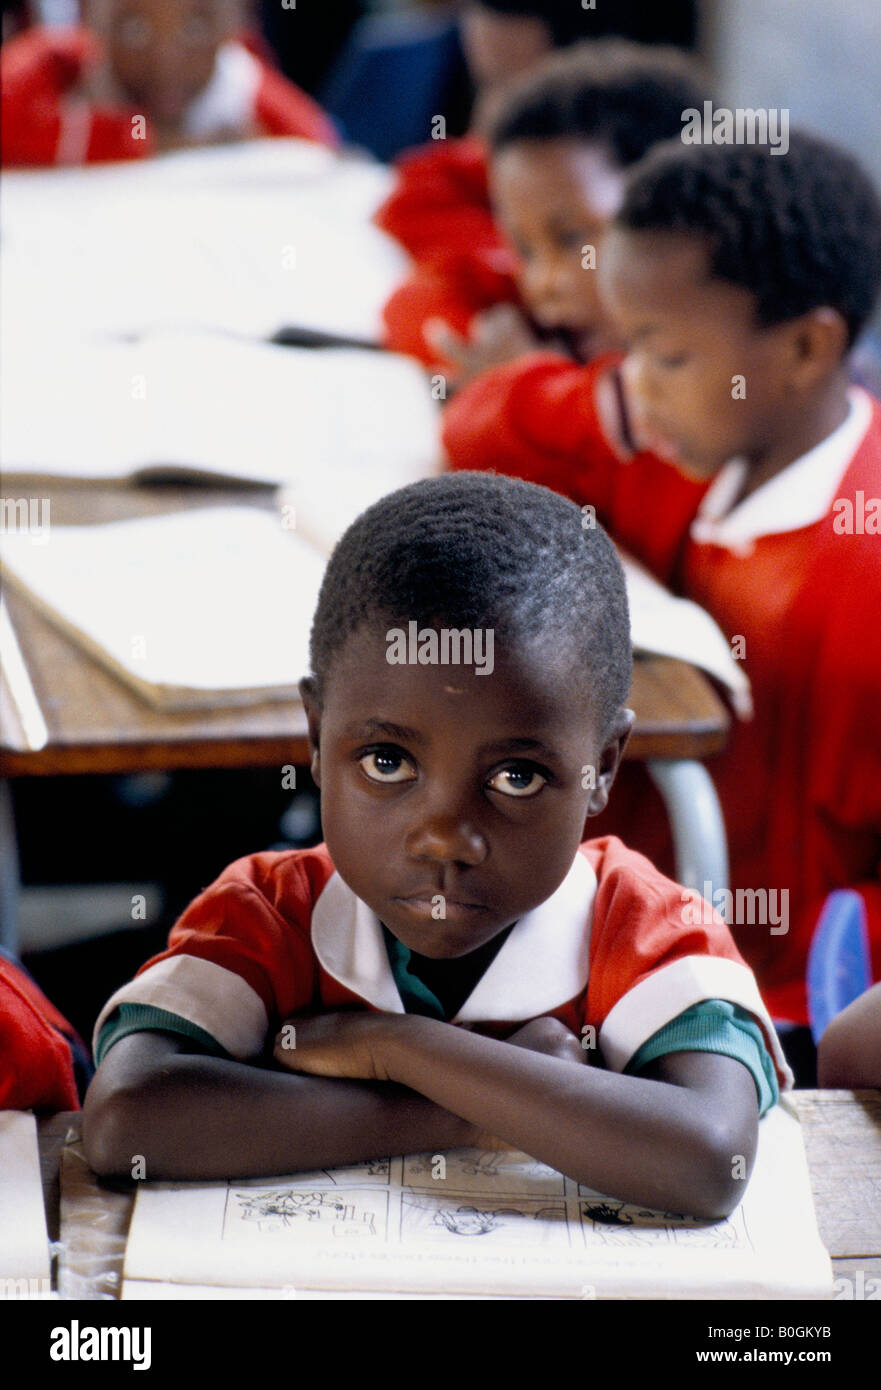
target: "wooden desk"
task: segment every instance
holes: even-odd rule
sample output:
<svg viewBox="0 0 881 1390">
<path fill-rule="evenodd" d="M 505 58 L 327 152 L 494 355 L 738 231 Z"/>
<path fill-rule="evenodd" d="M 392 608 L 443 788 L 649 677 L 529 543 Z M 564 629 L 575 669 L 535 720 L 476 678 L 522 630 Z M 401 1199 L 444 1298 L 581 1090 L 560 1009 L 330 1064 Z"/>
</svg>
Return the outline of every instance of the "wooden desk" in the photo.
<svg viewBox="0 0 881 1390">
<path fill-rule="evenodd" d="M 835 1299 L 861 1298 L 881 1287 L 881 1091 L 814 1091 L 793 1092 L 803 1131 L 820 1234 L 832 1260 Z M 41 1162 L 50 1239 L 62 1239 L 63 1249 L 55 1283 L 65 1297 L 119 1296 L 126 1238 L 134 1200 L 133 1184 L 99 1184 L 86 1166 L 79 1143 L 80 1113 L 62 1113 L 39 1123 Z"/>
<path fill-rule="evenodd" d="M 169 715 L 155 711 L 36 612 L 28 600 L 5 585 L 8 607 L 50 736 L 46 748 L 29 751 L 5 682 L 0 682 L 0 777 L 85 773 L 113 773 L 190 768 L 239 768 L 309 762 L 305 718 L 298 702 L 268 702 L 246 710 L 221 710 Z M 650 657 L 636 662 L 631 702 L 638 719 L 625 756 L 632 759 L 701 759 L 725 747 L 730 720 L 725 706 L 703 674 L 679 661 Z M 53 487 L 46 489 L 51 505 L 51 522 L 61 525 L 90 524 L 198 507 L 236 503 L 275 510 L 275 496 L 267 490 L 157 486 L 122 488 Z"/>
</svg>

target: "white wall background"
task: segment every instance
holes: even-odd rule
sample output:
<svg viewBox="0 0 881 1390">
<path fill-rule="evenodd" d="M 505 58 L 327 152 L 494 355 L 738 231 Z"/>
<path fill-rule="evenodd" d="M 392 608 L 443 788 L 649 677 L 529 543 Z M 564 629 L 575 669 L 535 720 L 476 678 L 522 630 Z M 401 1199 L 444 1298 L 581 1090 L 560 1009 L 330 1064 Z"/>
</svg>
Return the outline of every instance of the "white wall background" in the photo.
<svg viewBox="0 0 881 1390">
<path fill-rule="evenodd" d="M 856 155 L 881 189 L 881 0 L 700 0 L 701 47 L 717 79 L 721 103 L 729 106 L 789 108 L 791 126 L 805 126 L 844 145 Z"/>
<path fill-rule="evenodd" d="M 881 186 L 881 0 L 701 0 L 702 47 L 718 77 L 727 105 L 789 107 L 791 125 L 806 125 L 844 144 L 860 157 Z"/>
</svg>

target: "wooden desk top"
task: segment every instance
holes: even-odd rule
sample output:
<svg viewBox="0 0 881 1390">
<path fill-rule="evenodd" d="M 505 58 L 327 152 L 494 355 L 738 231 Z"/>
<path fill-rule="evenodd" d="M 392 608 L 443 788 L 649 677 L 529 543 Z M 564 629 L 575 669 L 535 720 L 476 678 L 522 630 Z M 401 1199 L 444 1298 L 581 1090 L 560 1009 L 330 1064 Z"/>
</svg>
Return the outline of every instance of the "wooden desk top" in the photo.
<svg viewBox="0 0 881 1390">
<path fill-rule="evenodd" d="M 5 681 L 0 681 L 0 775 L 8 776 L 267 766 L 308 762 L 305 716 L 298 702 L 269 702 L 247 709 L 168 714 L 154 710 L 34 610 L 26 598 L 7 587 L 6 602 L 51 739 L 42 751 L 29 750 Z M 681 662 L 653 657 L 637 659 L 630 701 L 638 718 L 625 755 L 629 758 L 704 758 L 724 747 L 731 721 L 725 706 L 703 673 Z M 91 524 L 200 506 L 239 504 L 275 509 L 273 493 L 254 489 L 209 489 L 165 485 L 117 488 L 54 486 L 46 490 L 55 524 Z"/>
<path fill-rule="evenodd" d="M 865 1298 L 875 1279 L 881 1289 L 881 1091 L 835 1091 L 805 1090 L 792 1093 L 801 1121 L 820 1236 L 832 1259 L 835 1297 Z M 39 1121 L 40 1156 L 50 1239 L 64 1242 L 58 1283 L 63 1297 L 119 1296 L 125 1245 L 134 1199 L 133 1186 L 122 1183 L 99 1184 L 86 1166 L 79 1143 L 81 1112 L 66 1112 Z"/>
</svg>

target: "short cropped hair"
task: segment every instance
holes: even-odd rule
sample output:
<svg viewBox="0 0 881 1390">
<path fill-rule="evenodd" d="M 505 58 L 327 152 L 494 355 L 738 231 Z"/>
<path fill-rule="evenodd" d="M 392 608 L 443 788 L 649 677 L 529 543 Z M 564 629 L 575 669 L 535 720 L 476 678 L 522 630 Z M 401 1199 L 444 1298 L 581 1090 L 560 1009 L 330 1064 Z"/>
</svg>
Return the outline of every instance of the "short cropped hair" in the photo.
<svg viewBox="0 0 881 1390">
<path fill-rule="evenodd" d="M 683 111 L 701 105 L 711 94 L 700 65 L 675 48 L 651 48 L 623 40 L 610 39 L 582 42 L 548 59 L 512 86 L 493 122 L 488 136 L 494 153 L 515 142 L 566 139 L 592 141 L 602 146 L 617 165 L 627 167 L 641 159 L 653 146 L 681 134 Z"/>
<path fill-rule="evenodd" d="M 493 630 L 497 637 L 514 643 L 532 638 L 550 639 L 566 654 L 574 679 L 572 701 L 586 700 L 604 737 L 629 693 L 633 665 L 625 578 L 615 548 L 603 529 L 570 500 L 542 486 L 495 474 L 459 472 L 423 480 L 388 495 L 367 509 L 347 530 L 332 553 L 322 584 L 312 628 L 310 656 L 317 697 L 321 703 L 334 660 L 352 634 L 370 621 L 396 627 L 415 619 L 420 625 Z"/>
<path fill-rule="evenodd" d="M 767 145 L 666 145 L 655 150 L 632 172 L 616 225 L 630 230 L 680 232 L 703 238 L 709 244 L 711 276 L 749 291 L 755 296 L 757 321 L 765 327 L 796 318 L 816 307 L 831 307 L 843 315 L 852 343 L 870 318 L 881 287 L 881 200 L 871 181 L 854 157 L 826 140 L 804 131 L 791 131 L 787 153 L 775 155 Z"/>
</svg>

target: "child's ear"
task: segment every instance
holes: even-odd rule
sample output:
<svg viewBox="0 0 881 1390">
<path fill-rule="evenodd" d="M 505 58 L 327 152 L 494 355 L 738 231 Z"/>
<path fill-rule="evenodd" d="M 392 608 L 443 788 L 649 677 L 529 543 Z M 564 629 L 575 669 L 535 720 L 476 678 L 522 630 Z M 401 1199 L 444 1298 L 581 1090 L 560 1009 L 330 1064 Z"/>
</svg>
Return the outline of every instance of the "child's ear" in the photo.
<svg viewBox="0 0 881 1390">
<path fill-rule="evenodd" d="M 818 307 L 799 317 L 788 326 L 792 351 L 791 355 L 790 378 L 797 390 L 811 389 L 817 381 L 827 377 L 839 369 L 848 351 L 849 330 L 846 321 L 837 310 L 827 307 Z"/>
<path fill-rule="evenodd" d="M 590 789 L 587 806 L 587 816 L 594 816 L 603 811 L 608 803 L 609 795 L 622 758 L 623 752 L 635 721 L 635 712 L 627 708 L 622 708 L 618 713 L 606 737 L 595 771 L 595 786 Z"/>
<path fill-rule="evenodd" d="M 313 677 L 306 677 L 299 682 L 299 691 L 306 715 L 311 756 L 311 775 L 316 786 L 320 787 L 320 735 L 322 712 L 317 693 L 316 683 Z"/>
</svg>

